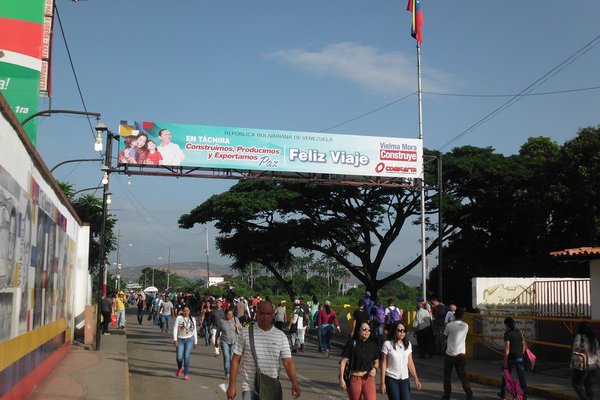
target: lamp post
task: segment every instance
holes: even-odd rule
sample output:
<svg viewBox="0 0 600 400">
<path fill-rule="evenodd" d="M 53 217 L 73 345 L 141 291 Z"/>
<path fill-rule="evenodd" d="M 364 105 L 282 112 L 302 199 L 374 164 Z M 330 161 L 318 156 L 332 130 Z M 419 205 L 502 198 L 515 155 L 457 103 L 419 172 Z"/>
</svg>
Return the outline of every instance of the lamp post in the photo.
<svg viewBox="0 0 600 400">
<path fill-rule="evenodd" d="M 204 227 L 204 231 L 206 234 L 206 251 L 205 249 L 206 257 L 207 275 L 206 286 L 207 290 L 210 286 L 210 276 L 209 257 L 209 250 L 208 231 L 208 227 Z"/>
<path fill-rule="evenodd" d="M 119 136 L 112 133 L 108 129 L 103 123 L 98 122 L 96 126 L 97 136 L 95 146 L 96 151 L 102 151 L 102 133 L 106 131 L 107 137 L 105 160 L 105 164 L 102 168 L 104 175 L 102 179 L 103 192 L 102 211 L 102 217 L 100 237 L 100 255 L 98 277 L 98 292 L 97 301 L 98 305 L 97 316 L 96 339 L 96 350 L 100 350 L 101 334 L 100 326 L 102 295 L 106 296 L 106 256 L 105 252 L 106 228 L 108 210 L 108 206 L 111 202 L 109 189 L 110 179 L 110 173 L 112 169 L 112 140 L 118 140 Z"/>
<path fill-rule="evenodd" d="M 169 289 L 169 281 L 171 262 L 171 247 L 169 244 L 168 255 L 168 259 L 166 259 L 163 257 L 158 257 L 159 260 L 167 261 L 168 263 L 167 269 L 166 272 L 167 275 L 166 288 L 165 290 L 168 291 Z"/>
</svg>

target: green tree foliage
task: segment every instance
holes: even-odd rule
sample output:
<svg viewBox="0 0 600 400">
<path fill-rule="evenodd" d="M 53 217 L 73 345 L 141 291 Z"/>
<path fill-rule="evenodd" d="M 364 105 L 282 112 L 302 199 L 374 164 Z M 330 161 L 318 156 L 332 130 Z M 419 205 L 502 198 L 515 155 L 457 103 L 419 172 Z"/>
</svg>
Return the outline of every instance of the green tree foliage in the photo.
<svg viewBox="0 0 600 400">
<path fill-rule="evenodd" d="M 103 208 L 102 199 L 89 194 L 76 197 L 74 195 L 75 190 L 72 184 L 62 182 L 58 182 L 61 188 L 71 203 L 82 222 L 90 224 L 90 243 L 88 263 L 88 269 L 91 274 L 95 274 L 99 271 L 100 263 L 100 247 L 102 220 L 102 210 Z M 105 230 L 106 234 L 105 238 L 104 247 L 105 259 L 111 251 L 115 250 L 117 238 L 113 231 L 117 221 L 115 217 L 109 214 L 107 218 Z"/>
<path fill-rule="evenodd" d="M 179 219 L 180 228 L 191 228 L 196 223 L 202 224 L 214 220 L 221 234 L 217 239 L 217 245 L 221 253 L 234 259 L 234 267 L 241 270 L 253 261 L 262 264 L 274 275 L 293 298 L 298 290 L 297 285 L 287 274 L 291 269 L 294 249 L 310 252 L 318 252 L 332 259 L 356 277 L 374 294 L 388 283 L 402 276 L 420 262 L 418 258 L 399 271 L 383 278 L 378 276 L 386 253 L 399 234 L 404 224 L 419 214 L 419 196 L 416 190 L 382 187 L 333 186 L 248 180 L 241 181 L 225 193 L 214 196 Z M 435 242 L 429 246 L 428 251 L 435 248 Z"/>
<path fill-rule="evenodd" d="M 521 148 L 518 155 L 506 156 L 494 152 L 493 148 L 459 147 L 444 155 L 445 221 L 455 229 L 455 234 L 448 241 L 444 251 L 444 297 L 465 305 L 470 305 L 471 278 L 491 276 L 581 276 L 589 272 L 584 268 L 574 269 L 553 261 L 549 256 L 550 251 L 573 247 L 596 245 L 600 242 L 600 212 L 598 198 L 600 194 L 600 127 L 580 129 L 577 137 L 561 146 L 544 137 L 530 138 Z M 430 284 L 437 284 L 437 271 L 433 271 Z"/>
</svg>

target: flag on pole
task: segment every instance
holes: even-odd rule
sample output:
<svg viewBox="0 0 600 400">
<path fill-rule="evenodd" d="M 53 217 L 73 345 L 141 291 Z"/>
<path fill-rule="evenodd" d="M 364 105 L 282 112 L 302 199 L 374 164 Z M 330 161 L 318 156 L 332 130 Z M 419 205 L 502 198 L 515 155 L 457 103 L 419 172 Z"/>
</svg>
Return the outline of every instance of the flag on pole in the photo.
<svg viewBox="0 0 600 400">
<path fill-rule="evenodd" d="M 412 19 L 411 36 L 416 39 L 418 43 L 422 43 L 422 36 L 423 16 L 420 3 L 420 0 L 408 0 L 407 11 L 412 12 Z"/>
</svg>

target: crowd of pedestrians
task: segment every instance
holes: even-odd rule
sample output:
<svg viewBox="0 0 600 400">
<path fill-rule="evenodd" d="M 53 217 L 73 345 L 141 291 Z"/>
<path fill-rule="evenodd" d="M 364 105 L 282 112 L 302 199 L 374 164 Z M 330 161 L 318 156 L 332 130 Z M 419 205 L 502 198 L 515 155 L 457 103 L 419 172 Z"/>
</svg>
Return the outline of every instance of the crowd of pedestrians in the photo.
<svg viewBox="0 0 600 400">
<path fill-rule="evenodd" d="M 172 334 L 176 355 L 176 376 L 189 381 L 190 357 L 192 350 L 197 348 L 199 336 L 204 338 L 204 344 L 214 349 L 214 356 L 222 356 L 224 377 L 229 383 L 227 397 L 232 400 L 236 395 L 236 384 L 239 379 L 243 400 L 253 400 L 254 383 L 258 374 L 266 374 L 277 381 L 280 361 L 292 383 L 292 395 L 295 399 L 300 393 L 292 354 L 305 351 L 305 338 L 308 331 L 316 332 L 318 339 L 318 351 L 324 353 L 324 358 L 331 357 L 331 341 L 334 334 L 341 333 L 339 320 L 328 299 L 321 304 L 315 296 L 308 304 L 301 298 L 295 299 L 288 314 L 285 300 L 274 304 L 258 295 L 250 298 L 228 296 L 216 298 L 210 295 L 199 297 L 193 294 L 149 293 L 127 294 L 120 292 L 103 298 L 100 309 L 103 317 L 102 332 L 109 335 L 108 325 L 111 321 L 118 330 L 126 327 L 125 308 L 128 303 L 137 307 L 137 323 L 142 324 L 145 319 L 159 328 L 162 333 Z M 344 346 L 339 364 L 339 387 L 346 391 L 350 400 L 375 400 L 377 391 L 376 378 L 379 373 L 379 392 L 387 396 L 389 400 L 407 400 L 411 398 L 411 386 L 418 391 L 422 388 L 415 364 L 411 336 L 416 337 L 418 358 L 443 356 L 443 399 L 450 399 L 452 392 L 452 371 L 455 370 L 468 400 L 474 398 L 467 371 L 466 342 L 469 326 L 463 321 L 464 309 L 452 304 L 447 306 L 433 296 L 428 303 L 419 297 L 411 327 L 406 324 L 406 311 L 395 306 L 393 299 L 388 299 L 386 308 L 367 291 L 353 313 L 349 339 Z M 514 398 L 527 399 L 528 391 L 525 370 L 530 352 L 523 334 L 517 327 L 513 318 L 507 317 L 504 321 L 503 375 L 498 397 L 502 399 Z M 571 361 L 573 389 L 581 399 L 593 399 L 593 380 L 597 374 L 600 348 L 589 323 L 582 321 L 573 345 L 573 356 L 583 354 L 584 362 Z"/>
</svg>

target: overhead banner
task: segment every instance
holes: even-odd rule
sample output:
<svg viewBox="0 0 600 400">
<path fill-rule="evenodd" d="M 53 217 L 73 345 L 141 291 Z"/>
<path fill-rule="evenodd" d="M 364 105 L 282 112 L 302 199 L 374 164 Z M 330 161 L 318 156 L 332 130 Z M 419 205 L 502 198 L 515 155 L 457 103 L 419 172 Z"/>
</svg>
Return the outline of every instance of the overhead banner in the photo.
<svg viewBox="0 0 600 400">
<path fill-rule="evenodd" d="M 50 43 L 52 27 L 52 16 L 53 4 L 51 0 L 22 0 L 18 1 L 4 1 L 0 7 L 0 92 L 4 95 L 12 110 L 20 121 L 37 112 L 39 108 L 40 86 L 45 93 L 49 95 L 49 79 Z M 25 125 L 25 130 L 35 146 L 36 140 L 36 121 L 32 120 Z"/>
<path fill-rule="evenodd" d="M 121 139 L 118 160 L 118 164 L 151 165 L 160 165 L 276 172 L 281 173 L 309 173 L 402 178 L 421 178 L 423 157 L 422 140 L 418 139 L 350 135 L 242 128 L 131 121 L 121 121 L 119 132 Z"/>
</svg>

